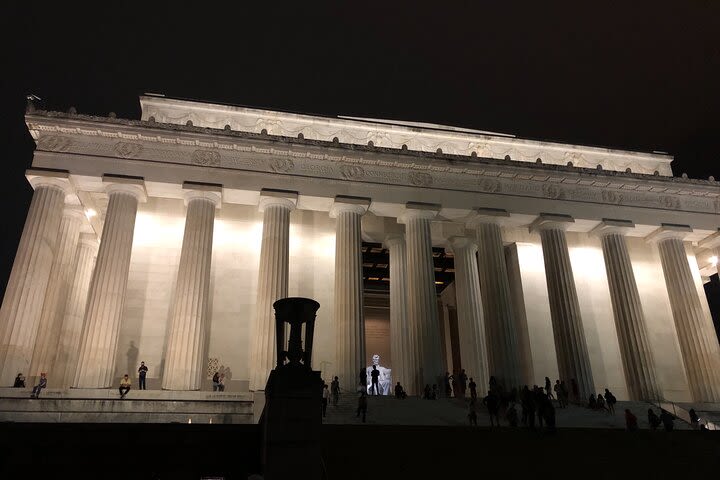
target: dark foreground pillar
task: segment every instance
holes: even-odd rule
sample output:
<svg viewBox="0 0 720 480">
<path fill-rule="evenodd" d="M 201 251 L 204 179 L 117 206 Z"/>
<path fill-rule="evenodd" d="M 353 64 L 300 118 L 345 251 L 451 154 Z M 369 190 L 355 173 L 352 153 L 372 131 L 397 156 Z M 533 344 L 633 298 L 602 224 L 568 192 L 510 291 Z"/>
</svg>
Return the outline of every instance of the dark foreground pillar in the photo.
<svg viewBox="0 0 720 480">
<path fill-rule="evenodd" d="M 265 389 L 266 401 L 262 419 L 264 480 L 287 479 L 320 479 L 322 475 L 320 442 L 322 389 L 323 385 L 319 372 L 311 369 L 312 344 L 315 316 L 319 303 L 313 300 L 304 298 L 286 298 L 274 302 L 278 353 L 277 366 L 271 372 Z M 284 334 L 284 323 L 290 324 L 290 337 L 286 348 Z M 303 351 L 302 327 L 305 323 L 305 351 Z"/>
</svg>

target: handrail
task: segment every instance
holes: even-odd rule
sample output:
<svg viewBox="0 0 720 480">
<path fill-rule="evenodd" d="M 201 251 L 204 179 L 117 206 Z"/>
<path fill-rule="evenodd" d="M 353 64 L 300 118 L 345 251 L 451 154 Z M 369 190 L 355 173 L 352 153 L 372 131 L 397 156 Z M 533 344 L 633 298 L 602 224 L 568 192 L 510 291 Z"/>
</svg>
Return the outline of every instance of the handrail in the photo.
<svg viewBox="0 0 720 480">
<path fill-rule="evenodd" d="M 659 397 L 650 400 L 650 403 L 659 408 L 668 412 L 672 412 L 673 416 L 690 425 L 694 426 L 691 421 L 689 412 L 672 401 L 670 401 L 661 397 Z M 703 423 L 701 417 L 697 425 L 703 424 L 709 430 L 720 430 L 720 426 L 713 422 L 707 420 Z"/>
</svg>

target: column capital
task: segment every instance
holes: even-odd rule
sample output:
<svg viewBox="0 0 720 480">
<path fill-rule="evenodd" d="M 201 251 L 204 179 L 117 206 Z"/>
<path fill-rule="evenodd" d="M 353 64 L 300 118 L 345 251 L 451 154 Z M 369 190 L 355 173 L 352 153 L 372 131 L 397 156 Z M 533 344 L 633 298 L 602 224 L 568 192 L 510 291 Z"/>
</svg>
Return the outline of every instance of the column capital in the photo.
<svg viewBox="0 0 720 480">
<path fill-rule="evenodd" d="M 536 220 L 533 221 L 529 227 L 529 232 L 534 232 L 544 230 L 566 230 L 569 226 L 569 224 L 576 222 L 572 216 L 563 214 L 557 214 L 541 213 Z"/>
<path fill-rule="evenodd" d="M 613 234 L 617 234 L 623 236 L 635 227 L 635 224 L 631 221 L 627 220 L 609 219 L 603 219 L 598 225 L 589 232 L 592 235 L 600 237 Z"/>
<path fill-rule="evenodd" d="M 340 213 L 349 212 L 364 215 L 367 211 L 371 202 L 371 198 L 361 197 L 356 197 L 339 195 L 335 197 L 334 202 L 330 210 L 329 214 L 331 218 L 336 218 Z"/>
<path fill-rule="evenodd" d="M 144 179 L 141 177 L 126 176 L 122 175 L 104 174 L 102 178 L 102 181 L 105 186 L 105 191 L 110 195 L 114 193 L 126 193 L 134 196 L 140 204 L 147 201 L 147 192 L 146 192 Z"/>
<path fill-rule="evenodd" d="M 411 219 L 424 219 L 431 220 L 436 217 L 441 209 L 441 205 L 433 203 L 413 202 L 406 202 L 405 211 L 397 219 L 398 223 L 404 224 Z"/>
<path fill-rule="evenodd" d="M 190 182 L 183 182 L 182 186 L 185 206 L 187 206 L 192 200 L 199 199 L 204 199 L 212 202 L 218 210 L 221 206 L 222 202 L 222 185 L 216 184 L 209 184 Z"/>
<path fill-rule="evenodd" d="M 393 233 L 386 235 L 383 242 L 386 247 L 389 248 L 394 245 L 401 244 L 405 242 L 405 235 L 400 233 Z"/>
<path fill-rule="evenodd" d="M 716 248 L 720 248 L 720 228 L 718 231 L 711 235 L 705 238 L 698 243 L 698 246 L 702 248 L 712 249 Z"/>
<path fill-rule="evenodd" d="M 477 244 L 474 238 L 466 236 L 452 236 L 447 239 L 447 243 L 450 248 L 455 252 L 461 250 L 468 249 L 477 249 Z"/>
<path fill-rule="evenodd" d="M 68 195 L 74 193 L 74 189 L 69 179 L 69 172 L 62 170 L 54 170 L 46 169 L 33 168 L 26 170 L 25 175 L 34 190 L 41 186 L 53 186 L 62 189 L 65 195 Z"/>
<path fill-rule="evenodd" d="M 82 209 L 83 208 L 73 206 L 73 207 L 66 206 L 63 210 L 63 217 L 69 217 L 77 219 L 83 222 L 87 220 L 86 215 Z"/>
<path fill-rule="evenodd" d="M 511 216 L 506 210 L 493 208 L 479 207 L 474 207 L 467 222 L 467 227 L 474 228 L 483 223 L 491 223 L 501 225 Z"/>
<path fill-rule="evenodd" d="M 87 246 L 97 251 L 99 244 L 98 240 L 96 235 L 91 233 L 81 233 L 79 237 L 79 244 Z"/>
<path fill-rule="evenodd" d="M 295 209 L 297 205 L 298 193 L 293 191 L 269 189 L 261 189 L 258 207 L 260 212 L 264 212 L 269 207 L 274 206 L 278 206 L 286 208 L 291 211 Z"/>
<path fill-rule="evenodd" d="M 651 233 L 645 237 L 646 242 L 651 243 L 657 243 L 669 239 L 677 239 L 682 240 L 694 230 L 689 225 L 666 224 L 662 223 L 661 227 Z"/>
</svg>

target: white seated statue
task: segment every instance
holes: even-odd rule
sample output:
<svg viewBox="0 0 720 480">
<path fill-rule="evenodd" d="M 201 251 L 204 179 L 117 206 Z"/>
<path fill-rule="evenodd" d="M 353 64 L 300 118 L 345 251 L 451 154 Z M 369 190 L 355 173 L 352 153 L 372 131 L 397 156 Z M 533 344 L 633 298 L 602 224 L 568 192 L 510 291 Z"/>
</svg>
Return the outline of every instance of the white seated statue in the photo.
<svg viewBox="0 0 720 480">
<path fill-rule="evenodd" d="M 380 356 L 376 354 L 372 356 L 373 365 L 366 368 L 367 380 L 367 395 L 374 394 L 372 387 L 372 376 L 373 366 L 379 371 L 378 381 L 379 391 L 380 395 L 391 395 L 392 383 L 391 370 L 380 365 Z"/>
</svg>

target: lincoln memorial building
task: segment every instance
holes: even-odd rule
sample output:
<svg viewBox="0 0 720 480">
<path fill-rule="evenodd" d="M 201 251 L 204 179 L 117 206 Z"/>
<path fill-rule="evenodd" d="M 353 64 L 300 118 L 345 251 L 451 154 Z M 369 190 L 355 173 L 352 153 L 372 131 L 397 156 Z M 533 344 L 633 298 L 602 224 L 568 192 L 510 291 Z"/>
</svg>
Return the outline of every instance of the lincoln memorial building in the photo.
<svg viewBox="0 0 720 480">
<path fill-rule="evenodd" d="M 717 271 L 720 242 L 720 182 L 672 177 L 670 156 L 520 139 L 513 136 L 437 125 L 345 117 L 332 118 L 172 99 L 150 94 L 141 97 L 142 120 L 29 110 L 25 120 L 37 146 L 27 180 L 35 189 L 0 312 L 0 386 L 9 388 L 20 371 L 32 382 L 44 371 L 54 389 L 115 389 L 126 372 L 136 381 L 140 360 L 149 367 L 148 389 L 172 391 L 210 390 L 213 372 L 224 372 L 228 392 L 262 391 L 276 359 L 273 301 L 286 297 L 307 297 L 319 301 L 312 362 L 327 383 L 337 375 L 344 390 L 355 390 L 360 372 L 373 364 L 374 354 L 391 377 L 413 395 L 449 372 L 465 370 L 484 394 L 491 375 L 507 388 L 562 379 L 584 399 L 609 387 L 620 400 L 665 399 L 678 402 L 720 402 L 720 349 L 702 284 Z"/>
</svg>

